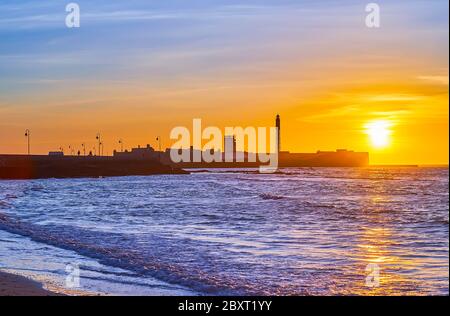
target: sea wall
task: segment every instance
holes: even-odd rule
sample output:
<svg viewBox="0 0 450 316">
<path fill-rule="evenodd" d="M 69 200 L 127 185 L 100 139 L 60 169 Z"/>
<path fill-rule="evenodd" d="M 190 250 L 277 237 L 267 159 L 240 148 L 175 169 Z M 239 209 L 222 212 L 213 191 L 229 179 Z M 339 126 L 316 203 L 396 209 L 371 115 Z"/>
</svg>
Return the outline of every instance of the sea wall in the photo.
<svg viewBox="0 0 450 316">
<path fill-rule="evenodd" d="M 27 179 L 50 178 L 65 178 L 98 177 L 124 176 L 137 175 L 168 174 L 182 174 L 187 172 L 173 166 L 164 165 L 155 160 L 148 160 L 116 159 L 112 157 L 81 156 L 72 156 L 60 157 L 32 155 L 0 155 L 0 179 Z"/>
</svg>

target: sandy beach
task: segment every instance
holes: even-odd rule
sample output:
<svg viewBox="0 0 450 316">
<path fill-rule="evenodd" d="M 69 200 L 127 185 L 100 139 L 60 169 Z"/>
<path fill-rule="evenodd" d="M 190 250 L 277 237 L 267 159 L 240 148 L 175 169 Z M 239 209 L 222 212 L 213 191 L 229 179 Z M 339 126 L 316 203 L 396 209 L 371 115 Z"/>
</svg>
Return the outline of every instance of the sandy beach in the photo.
<svg viewBox="0 0 450 316">
<path fill-rule="evenodd" d="M 44 289 L 40 283 L 31 280 L 24 277 L 12 274 L 5 273 L 0 271 L 0 296 L 53 296 L 58 295 Z"/>
</svg>

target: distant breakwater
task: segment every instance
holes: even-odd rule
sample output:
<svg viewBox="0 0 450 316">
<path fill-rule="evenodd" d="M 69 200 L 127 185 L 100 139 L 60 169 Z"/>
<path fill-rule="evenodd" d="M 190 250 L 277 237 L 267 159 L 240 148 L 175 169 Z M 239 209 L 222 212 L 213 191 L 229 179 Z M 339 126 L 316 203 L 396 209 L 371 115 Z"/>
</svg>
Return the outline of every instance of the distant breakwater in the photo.
<svg viewBox="0 0 450 316">
<path fill-rule="evenodd" d="M 165 165 L 156 160 L 148 159 L 119 159 L 112 157 L 84 156 L 72 156 L 58 157 L 34 155 L 0 155 L 0 179 L 30 179 L 53 178 L 74 178 L 97 177 L 131 176 L 136 175 L 171 174 L 187 174 L 188 172 L 176 167 Z"/>
</svg>

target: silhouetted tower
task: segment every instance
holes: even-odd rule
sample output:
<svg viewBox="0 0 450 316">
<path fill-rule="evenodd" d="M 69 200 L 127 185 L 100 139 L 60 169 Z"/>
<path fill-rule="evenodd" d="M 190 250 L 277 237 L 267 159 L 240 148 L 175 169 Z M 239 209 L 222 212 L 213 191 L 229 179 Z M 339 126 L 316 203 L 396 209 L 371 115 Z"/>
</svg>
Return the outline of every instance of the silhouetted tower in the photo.
<svg viewBox="0 0 450 316">
<path fill-rule="evenodd" d="M 281 126 L 280 117 L 277 113 L 276 120 L 277 136 L 278 154 L 281 150 Z"/>
</svg>

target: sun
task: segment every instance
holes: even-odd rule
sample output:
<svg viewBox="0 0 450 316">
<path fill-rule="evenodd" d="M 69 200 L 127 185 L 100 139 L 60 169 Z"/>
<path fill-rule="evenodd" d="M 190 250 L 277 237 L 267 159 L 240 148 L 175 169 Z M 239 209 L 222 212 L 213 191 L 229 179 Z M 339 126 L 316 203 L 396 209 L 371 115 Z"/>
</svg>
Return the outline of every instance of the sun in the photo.
<svg viewBox="0 0 450 316">
<path fill-rule="evenodd" d="M 390 128 L 392 124 L 388 121 L 384 120 L 373 120 L 375 121 L 368 122 L 365 126 L 365 133 L 368 134 L 372 144 L 375 148 L 382 148 L 387 147 L 390 143 L 391 139 L 390 138 L 392 132 Z"/>
</svg>

